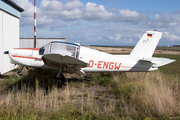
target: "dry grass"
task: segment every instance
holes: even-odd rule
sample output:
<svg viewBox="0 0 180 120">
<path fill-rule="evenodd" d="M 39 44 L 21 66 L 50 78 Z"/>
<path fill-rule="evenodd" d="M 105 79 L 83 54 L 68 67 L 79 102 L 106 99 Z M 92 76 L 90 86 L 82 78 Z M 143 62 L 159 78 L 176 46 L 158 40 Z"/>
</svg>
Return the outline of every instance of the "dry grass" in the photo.
<svg viewBox="0 0 180 120">
<path fill-rule="evenodd" d="M 148 117 L 146 116 L 153 117 L 160 117 L 166 115 L 171 116 L 175 116 L 180 114 L 180 104 L 179 97 L 180 99 L 179 90 L 180 90 L 179 83 L 179 78 L 175 77 L 168 77 L 159 72 L 153 72 L 151 73 L 146 73 L 148 74 L 142 73 L 125 73 L 123 78 L 116 74 L 113 75 L 112 83 L 115 87 L 112 90 L 112 92 L 117 93 L 119 93 L 115 95 L 119 96 L 119 105 L 120 103 L 119 109 L 122 115 L 127 116 L 140 117 Z M 126 80 L 122 80 L 125 79 L 126 77 Z"/>
<path fill-rule="evenodd" d="M 179 84 L 180 81 L 178 77 L 172 76 L 167 76 L 157 71 L 158 72 L 140 73 L 114 73 L 112 74 L 110 83 L 106 87 L 97 85 L 87 87 L 87 82 L 69 82 L 68 86 L 66 85 L 59 89 L 53 85 L 52 89 L 47 90 L 43 89 L 36 83 L 36 88 L 27 87 L 26 85 L 22 85 L 20 90 L 17 85 L 5 94 L 0 96 L 0 119 L 64 119 L 129 119 L 139 119 L 152 118 L 156 117 L 160 118 L 164 116 L 176 116 L 180 115 L 180 103 L 179 99 L 180 97 L 179 93 L 180 89 Z M 101 81 L 106 80 L 106 79 L 95 78 Z"/>
<path fill-rule="evenodd" d="M 79 117 L 84 118 L 91 117 L 96 116 L 103 117 L 99 115 L 107 116 L 106 115 L 112 116 L 112 107 L 109 108 L 108 106 L 111 106 L 111 100 L 108 104 L 104 102 L 100 102 L 100 99 L 97 100 L 95 95 L 97 90 L 93 90 L 89 91 L 90 87 L 86 88 L 85 83 L 81 83 L 80 82 L 81 86 L 75 87 L 80 83 L 76 83 L 72 84 L 69 84 L 69 86 L 66 85 L 59 89 L 55 86 L 54 85 L 51 89 L 47 91 L 41 88 L 36 85 L 36 89 L 35 90 L 25 85 L 20 87 L 22 88 L 20 90 L 19 87 L 15 87 L 9 91 L 4 95 L 1 95 L 0 100 L 0 119 L 5 118 L 12 119 L 16 119 L 20 117 L 22 119 L 27 119 L 27 114 L 31 119 L 33 115 L 34 116 L 35 116 L 42 119 L 46 118 L 47 119 L 51 119 L 51 117 L 55 115 L 58 119 L 64 119 L 62 118 L 71 119 L 75 119 Z M 97 86 L 92 86 L 96 89 L 101 89 Z M 25 116 L 21 117 L 20 116 L 22 115 L 25 114 Z M 42 113 L 44 117 L 41 118 Z M 109 97 L 109 99 L 112 99 L 112 97 Z"/>
</svg>

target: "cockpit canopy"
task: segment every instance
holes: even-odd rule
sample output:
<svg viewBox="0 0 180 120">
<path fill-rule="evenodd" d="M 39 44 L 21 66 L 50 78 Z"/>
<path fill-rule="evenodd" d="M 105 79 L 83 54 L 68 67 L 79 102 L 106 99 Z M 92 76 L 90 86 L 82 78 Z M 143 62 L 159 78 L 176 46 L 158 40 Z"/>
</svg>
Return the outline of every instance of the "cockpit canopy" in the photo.
<svg viewBox="0 0 180 120">
<path fill-rule="evenodd" d="M 64 42 L 58 41 L 54 41 L 52 42 L 51 42 L 45 45 L 40 48 L 39 49 L 39 55 L 43 55 L 47 54 L 54 53 L 60 54 L 64 56 L 66 55 L 77 58 L 79 57 L 79 52 L 80 46 L 79 44 Z"/>
</svg>

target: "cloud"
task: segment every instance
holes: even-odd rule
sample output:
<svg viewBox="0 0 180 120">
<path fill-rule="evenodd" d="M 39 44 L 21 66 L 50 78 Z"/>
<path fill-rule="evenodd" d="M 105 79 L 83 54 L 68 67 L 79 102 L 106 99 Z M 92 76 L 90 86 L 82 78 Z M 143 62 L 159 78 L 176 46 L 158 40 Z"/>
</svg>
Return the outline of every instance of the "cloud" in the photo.
<svg viewBox="0 0 180 120">
<path fill-rule="evenodd" d="M 40 6 L 40 8 L 44 10 L 45 11 L 55 11 L 62 10 L 63 9 L 63 5 L 61 1 L 52 0 L 54 1 L 46 0 L 42 0 Z"/>
<path fill-rule="evenodd" d="M 121 39 L 121 34 L 115 34 L 114 36 L 110 36 L 109 39 L 113 40 L 118 41 Z"/>
<path fill-rule="evenodd" d="M 169 41 L 180 41 L 180 36 L 167 32 L 164 32 L 163 35 L 163 37 Z"/>
<path fill-rule="evenodd" d="M 92 21 L 90 20 L 98 21 L 110 19 L 113 15 L 113 13 L 111 12 L 106 11 L 103 5 L 98 5 L 94 3 L 88 2 L 85 7 L 85 12 L 84 16 L 85 14 L 84 18 L 87 20 L 89 20 Z"/>
<path fill-rule="evenodd" d="M 147 21 L 148 20 L 148 16 L 141 14 L 137 13 L 139 12 L 129 10 L 127 9 L 121 9 L 123 10 L 118 10 L 118 14 L 115 15 L 115 17 L 113 17 L 113 21 L 116 22 L 133 22 L 131 23 L 138 22 Z"/>
<path fill-rule="evenodd" d="M 139 17 L 140 16 L 138 12 L 129 10 L 128 9 L 124 10 L 126 9 L 121 9 L 123 10 L 119 10 L 119 14 L 120 16 L 129 17 Z"/>
<path fill-rule="evenodd" d="M 70 2 L 66 3 L 64 7 L 65 7 L 65 9 L 71 10 L 79 8 L 83 6 L 84 6 L 84 4 L 78 0 L 77 0 Z"/>
<path fill-rule="evenodd" d="M 73 21 L 81 19 L 82 17 L 81 7 L 85 5 L 81 2 L 77 0 L 68 2 L 65 4 L 64 4 L 60 1 L 55 0 L 51 1 L 47 0 L 42 0 L 40 6 L 42 10 L 42 11 L 46 11 L 45 14 L 54 19 L 59 20 Z"/>
<path fill-rule="evenodd" d="M 61 16 L 64 20 L 68 20 L 72 21 L 70 20 L 74 21 L 80 19 L 82 17 L 82 13 L 80 9 L 75 9 L 70 11 L 66 10 L 62 11 L 58 13 L 59 19 Z"/>
<path fill-rule="evenodd" d="M 51 26 L 54 22 L 54 20 L 50 18 L 46 17 L 48 16 L 44 16 L 39 19 L 37 19 L 37 21 L 39 24 L 38 23 L 39 27 L 43 26 L 42 27 L 46 26 L 47 27 L 51 27 Z"/>
<path fill-rule="evenodd" d="M 52 11 L 67 10 L 72 10 L 78 8 L 82 6 L 84 6 L 84 4 L 78 0 L 70 1 L 65 4 L 64 5 L 61 1 L 53 0 L 42 0 L 40 6 L 43 10 Z"/>
<path fill-rule="evenodd" d="M 163 15 L 155 14 L 157 15 L 153 15 L 155 16 L 148 21 L 147 22 L 150 27 L 157 28 L 157 27 L 160 28 L 175 27 L 179 25 L 180 23 L 180 21 L 175 18 L 174 18 L 169 15 Z"/>
</svg>

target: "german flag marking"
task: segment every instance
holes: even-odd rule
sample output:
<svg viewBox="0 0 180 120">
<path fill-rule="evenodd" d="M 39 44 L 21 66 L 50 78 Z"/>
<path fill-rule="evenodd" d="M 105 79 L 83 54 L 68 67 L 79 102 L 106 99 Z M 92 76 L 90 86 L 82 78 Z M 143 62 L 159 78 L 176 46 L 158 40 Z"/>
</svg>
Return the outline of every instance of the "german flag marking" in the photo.
<svg viewBox="0 0 180 120">
<path fill-rule="evenodd" d="M 152 34 L 147 34 L 148 39 L 149 38 L 152 38 Z"/>
</svg>

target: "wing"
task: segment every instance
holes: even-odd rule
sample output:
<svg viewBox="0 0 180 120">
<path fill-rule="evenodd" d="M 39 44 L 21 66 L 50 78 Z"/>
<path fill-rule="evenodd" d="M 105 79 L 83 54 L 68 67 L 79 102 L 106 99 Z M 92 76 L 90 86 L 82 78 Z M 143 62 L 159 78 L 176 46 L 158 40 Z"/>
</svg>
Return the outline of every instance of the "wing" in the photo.
<svg viewBox="0 0 180 120">
<path fill-rule="evenodd" d="M 68 69 L 66 71 L 70 73 L 77 72 L 84 73 L 81 70 L 81 68 L 87 67 L 88 65 L 88 63 L 82 61 L 76 58 L 69 56 L 65 55 L 65 56 L 60 55 L 62 54 L 47 54 L 43 56 L 42 55 L 42 59 L 45 65 L 58 68 L 64 68 Z"/>
</svg>

